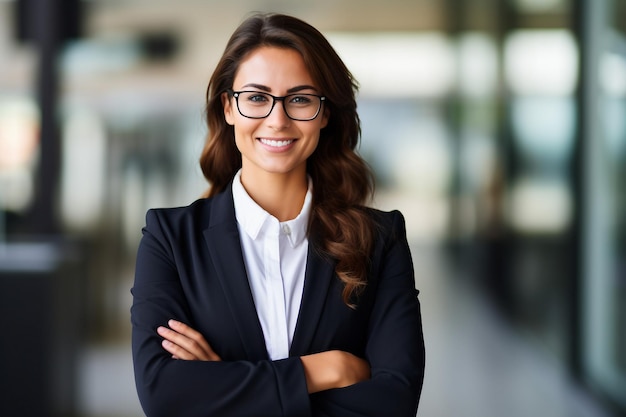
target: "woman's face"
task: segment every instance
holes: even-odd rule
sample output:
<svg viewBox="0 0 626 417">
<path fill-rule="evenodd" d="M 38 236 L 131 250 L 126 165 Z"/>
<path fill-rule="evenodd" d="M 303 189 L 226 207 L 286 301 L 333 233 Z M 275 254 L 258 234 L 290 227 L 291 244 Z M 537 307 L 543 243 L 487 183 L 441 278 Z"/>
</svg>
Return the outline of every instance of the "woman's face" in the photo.
<svg viewBox="0 0 626 417">
<path fill-rule="evenodd" d="M 294 175 L 306 175 L 306 159 L 313 153 L 317 146 L 321 129 L 327 125 L 328 115 L 323 106 L 315 119 L 307 121 L 299 121 L 290 119 L 285 112 L 283 102 L 278 100 L 267 118 L 253 119 L 241 115 L 237 108 L 235 98 L 224 94 L 223 98 L 225 119 L 228 124 L 234 126 L 235 142 L 242 155 L 242 176 L 261 175 L 266 173 Z M 274 96 L 284 96 L 292 93 L 321 95 L 319 88 L 314 82 L 300 54 L 294 49 L 264 46 L 252 51 L 241 61 L 233 83 L 233 91 L 251 91 L 270 94 Z M 257 102 L 260 96 L 247 97 L 239 96 L 240 104 L 244 104 L 243 100 L 251 100 Z"/>
</svg>

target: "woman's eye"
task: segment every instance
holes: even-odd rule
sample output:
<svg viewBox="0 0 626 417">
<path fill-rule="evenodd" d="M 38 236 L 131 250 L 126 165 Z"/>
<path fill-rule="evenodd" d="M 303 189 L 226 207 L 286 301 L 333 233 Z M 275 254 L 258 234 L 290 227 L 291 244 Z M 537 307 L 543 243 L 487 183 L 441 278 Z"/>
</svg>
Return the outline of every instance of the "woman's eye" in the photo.
<svg viewBox="0 0 626 417">
<path fill-rule="evenodd" d="M 289 101 L 290 103 L 297 104 L 310 104 L 312 101 L 311 97 L 304 95 L 298 95 L 296 96 L 292 96 Z"/>
<path fill-rule="evenodd" d="M 267 97 L 266 97 L 263 95 L 251 95 L 248 99 L 249 101 L 256 102 L 263 102 L 268 101 Z"/>
</svg>

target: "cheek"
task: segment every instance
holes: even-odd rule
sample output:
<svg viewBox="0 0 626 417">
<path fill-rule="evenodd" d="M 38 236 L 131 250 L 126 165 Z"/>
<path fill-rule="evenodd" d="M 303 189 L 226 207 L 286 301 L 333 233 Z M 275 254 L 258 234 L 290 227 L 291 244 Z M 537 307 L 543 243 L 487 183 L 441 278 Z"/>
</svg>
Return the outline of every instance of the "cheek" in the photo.
<svg viewBox="0 0 626 417">
<path fill-rule="evenodd" d="M 241 129 L 237 126 L 239 125 L 234 125 L 234 139 L 236 147 L 241 151 L 242 140 L 244 133 L 239 130 Z"/>
<path fill-rule="evenodd" d="M 233 118 L 233 125 L 232 123 L 235 138 L 235 142 L 239 148 L 239 143 L 243 144 L 247 143 L 251 140 L 255 140 L 255 133 L 258 127 L 258 122 L 253 119 L 249 119 L 241 117 L 237 117 L 237 114 Z"/>
<path fill-rule="evenodd" d="M 311 136 L 307 146 L 308 150 L 308 156 L 310 156 L 316 150 L 319 145 L 320 137 L 319 132 L 315 133 L 317 134 L 311 135 Z"/>
</svg>

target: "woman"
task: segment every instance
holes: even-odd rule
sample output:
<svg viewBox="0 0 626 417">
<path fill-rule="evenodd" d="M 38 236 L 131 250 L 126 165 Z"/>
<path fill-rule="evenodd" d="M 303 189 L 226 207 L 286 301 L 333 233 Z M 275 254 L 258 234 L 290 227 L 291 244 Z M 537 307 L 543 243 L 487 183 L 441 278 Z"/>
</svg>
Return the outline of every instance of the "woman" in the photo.
<svg viewBox="0 0 626 417">
<path fill-rule="evenodd" d="M 356 83 L 325 37 L 307 23 L 289 16 L 270 14 L 250 17 L 234 32 L 208 85 L 206 114 L 210 132 L 200 162 L 210 187 L 207 197 L 183 208 L 149 210 L 138 254 L 132 306 L 133 354 L 138 395 L 147 416 L 415 416 L 423 379 L 424 349 L 419 306 L 403 219 L 399 212 L 386 213 L 363 207 L 372 192 L 372 175 L 355 151 L 360 132 L 355 99 Z"/>
</svg>

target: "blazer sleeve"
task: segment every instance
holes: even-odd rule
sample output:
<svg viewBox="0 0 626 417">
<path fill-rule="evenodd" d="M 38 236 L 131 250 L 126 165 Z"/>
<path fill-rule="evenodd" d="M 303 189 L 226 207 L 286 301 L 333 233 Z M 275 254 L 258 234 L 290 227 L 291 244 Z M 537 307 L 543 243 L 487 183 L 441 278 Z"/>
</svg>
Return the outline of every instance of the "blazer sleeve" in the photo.
<svg viewBox="0 0 626 417">
<path fill-rule="evenodd" d="M 146 224 L 138 250 L 134 285 L 132 289 L 133 301 L 131 309 L 132 337 L 132 349 L 136 386 L 141 404 L 147 417 L 172 416 L 182 417 L 237 416 L 310 416 L 310 405 L 303 368 L 299 357 L 281 360 L 235 361 L 208 362 L 175 360 L 161 346 L 161 338 L 156 331 L 157 326 L 166 324 L 168 318 L 175 318 L 188 323 L 190 318 L 189 307 L 180 282 L 172 245 L 184 245 L 186 242 L 171 242 L 171 236 L 164 232 L 157 211 L 150 210 L 146 217 Z"/>
<path fill-rule="evenodd" d="M 425 352 L 418 292 L 415 288 L 414 269 L 406 237 L 404 218 L 400 212 L 394 211 L 391 230 L 388 234 L 377 273 L 379 277 L 373 277 L 373 281 L 377 282 L 375 298 L 371 313 L 365 356 L 371 367 L 371 379 L 345 388 L 326 391 L 311 396 L 314 415 L 320 417 L 415 417 L 423 383 L 425 363 Z"/>
</svg>

